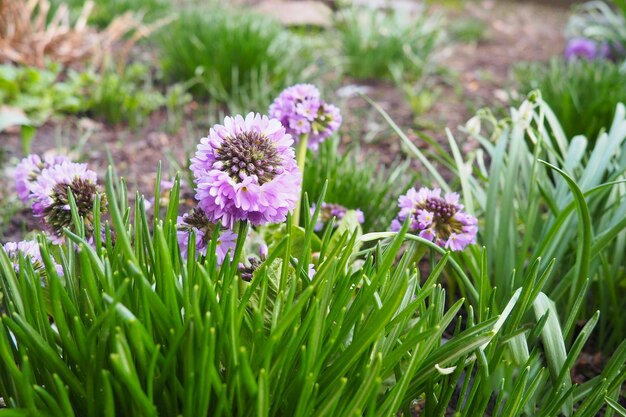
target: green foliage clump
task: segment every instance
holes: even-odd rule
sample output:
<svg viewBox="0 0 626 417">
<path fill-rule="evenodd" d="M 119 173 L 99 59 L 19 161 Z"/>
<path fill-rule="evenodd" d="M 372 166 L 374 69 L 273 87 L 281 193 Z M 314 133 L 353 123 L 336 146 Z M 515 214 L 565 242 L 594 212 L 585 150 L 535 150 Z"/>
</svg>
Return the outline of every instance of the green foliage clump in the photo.
<svg viewBox="0 0 626 417">
<path fill-rule="evenodd" d="M 566 29 L 566 34 L 568 38 L 585 38 L 592 39 L 601 44 L 605 44 L 610 51 L 612 58 L 619 60 L 626 58 L 626 0 L 615 0 L 609 1 L 593 0 L 576 6 L 575 12 L 569 19 Z"/>
<path fill-rule="evenodd" d="M 396 12 L 384 12 L 359 8 L 353 8 L 342 11 L 338 21 L 337 27 L 342 48 L 342 52 L 345 57 L 345 69 L 349 76 L 360 79 L 392 79 L 394 69 L 402 73 L 404 78 L 411 80 L 417 80 L 427 74 L 430 68 L 432 57 L 441 35 L 438 25 L 438 20 L 425 15 L 415 18 Z"/>
<path fill-rule="evenodd" d="M 491 274 L 487 278 L 498 288 L 499 298 L 504 304 L 523 281 L 524 274 L 532 265 L 528 259 L 554 259 L 550 267 L 554 272 L 545 282 L 543 291 L 555 302 L 561 317 L 565 318 L 564 334 L 567 341 L 576 333 L 576 322 L 596 310 L 601 310 L 598 335 L 594 340 L 607 354 L 626 338 L 626 324 L 622 313 L 626 307 L 625 300 L 614 295 L 623 292 L 626 277 L 626 107 L 617 104 L 613 120 L 595 141 L 581 136 L 572 139 L 565 134 L 554 112 L 536 91 L 517 109 L 512 109 L 510 118 L 498 120 L 487 111 L 478 114 L 489 127 L 478 133 L 475 127 L 471 135 L 483 145 L 479 152 L 463 158 L 454 139 L 449 134 L 451 153 L 440 148 L 436 159 L 457 175 L 466 209 L 480 218 L 478 240 L 486 247 L 488 256 L 481 260 L 477 246 L 460 254 L 460 261 L 475 279 L 479 279 L 483 261 L 487 263 Z M 435 168 L 426 161 L 432 177 L 443 190 L 450 189 Z M 425 157 L 417 148 L 408 144 L 413 155 L 423 161 Z"/>
<path fill-rule="evenodd" d="M 568 62 L 558 59 L 554 59 L 548 65 L 540 64 L 527 64 L 516 67 L 514 73 L 519 85 L 518 89 L 523 95 L 534 89 L 539 89 L 545 102 L 549 104 L 559 121 L 568 138 L 572 138 L 577 135 L 584 135 L 591 142 L 595 141 L 602 129 L 610 125 L 616 105 L 621 102 L 626 102 L 626 68 L 608 61 L 589 61 L 583 60 Z"/>
<path fill-rule="evenodd" d="M 150 114 L 159 109 L 165 107 L 174 112 L 180 112 L 183 106 L 192 99 L 181 84 L 174 84 L 163 94 L 155 84 L 150 68 L 144 64 L 132 64 L 124 69 L 121 73 L 111 70 L 105 71 L 101 74 L 90 73 L 92 77 L 87 87 L 88 93 L 84 105 L 84 109 L 97 118 L 102 118 L 113 124 L 128 122 L 132 128 L 137 128 Z"/>
<path fill-rule="evenodd" d="M 409 172 L 409 165 L 407 161 L 399 162 L 391 168 L 385 168 L 379 162 L 377 157 L 371 153 L 362 155 L 358 147 L 353 147 L 344 152 L 339 152 L 339 139 L 327 139 L 320 144 L 317 152 L 309 152 L 303 180 L 303 188 L 308 194 L 311 201 L 316 201 L 320 197 L 327 178 L 328 184 L 325 196 L 325 202 L 339 204 L 350 209 L 361 209 L 364 214 L 363 230 L 367 232 L 377 230 L 386 230 L 397 213 L 397 198 L 413 185 L 414 176 Z"/>
<path fill-rule="evenodd" d="M 180 81 L 195 81 L 192 91 L 196 94 L 227 104 L 232 112 L 253 111 L 264 112 L 275 96 L 284 88 L 298 81 L 302 81 L 303 71 L 307 66 L 309 53 L 302 40 L 282 28 L 278 22 L 253 13 L 220 8 L 201 12 L 197 10 L 184 12 L 161 32 L 159 42 L 165 74 L 172 79 Z"/>
<path fill-rule="evenodd" d="M 532 415 L 593 417 L 606 402 L 618 408 L 619 390 L 625 378 L 626 342 L 616 351 L 601 374 L 580 387 L 572 384 L 570 373 L 599 316 L 590 319 L 572 344 L 564 339 L 554 304 L 541 292 L 550 271 L 540 273 L 540 261 L 532 262 L 518 289 L 500 306 L 488 277 L 487 251 L 477 249 L 479 279 L 471 282 L 453 255 L 431 242 L 402 232 L 359 235 L 356 230 L 317 239 L 312 229 L 316 219 L 306 217 L 304 230 L 291 225 L 291 219 L 271 243 L 268 257 L 256 269 L 250 282 L 242 281 L 236 267 L 243 257 L 247 227 L 242 223 L 233 260 L 217 266 L 214 238 L 205 258 L 196 259 L 192 237 L 187 262 L 180 256 L 175 227 L 179 189 L 177 182 L 164 217 L 156 206 L 154 223 L 148 221 L 143 198 L 137 200 L 131 217 L 125 187 L 109 170 L 105 186 L 112 221 L 106 224 L 95 209 L 95 225 L 106 225 L 105 237 L 95 234 L 93 244 L 84 239 L 84 225 L 71 199 L 76 234 L 66 231 L 67 243 L 57 248 L 39 237 L 44 268 L 36 270 L 21 257 L 18 274 L 4 250 L 0 248 L 0 305 L 5 313 L 0 320 L 0 394 L 8 408 L 0 410 L 0 416 L 199 416 L 377 416 L 410 415 L 416 404 L 430 416 L 442 417 L 455 412 L 463 416 L 519 416 Z M 441 281 L 465 283 L 470 297 L 448 303 Z M 427 271 L 422 277 L 415 264 L 425 250 L 430 253 Z M 374 248 L 359 252 L 362 243 L 380 241 Z M 313 279 L 306 274 L 309 260 L 316 266 Z M 57 274 L 53 259 L 63 264 L 63 275 Z"/>
<path fill-rule="evenodd" d="M 40 125 L 52 117 L 62 113 L 76 113 L 82 109 L 83 102 L 80 94 L 85 78 L 71 70 L 64 79 L 62 75 L 62 67 L 57 64 L 52 64 L 43 69 L 5 64 L 0 66 L 0 103 L 5 106 L 16 107 L 23 111 L 34 125 Z"/>
<path fill-rule="evenodd" d="M 92 70 L 80 72 L 71 69 L 65 71 L 58 65 L 54 64 L 45 69 L 7 65 L 0 65 L 0 101 L 4 105 L 18 109 L 26 114 L 27 120 L 22 123 L 34 126 L 39 126 L 51 118 L 63 114 L 87 114 L 95 118 L 101 118 L 112 124 L 128 123 L 134 128 L 138 127 L 145 118 L 158 109 L 166 107 L 173 113 L 179 112 L 191 99 L 183 85 L 175 84 L 162 93 L 155 84 L 150 69 L 147 65 L 136 63 L 125 68 L 119 73 L 109 68 L 99 73 Z"/>
</svg>

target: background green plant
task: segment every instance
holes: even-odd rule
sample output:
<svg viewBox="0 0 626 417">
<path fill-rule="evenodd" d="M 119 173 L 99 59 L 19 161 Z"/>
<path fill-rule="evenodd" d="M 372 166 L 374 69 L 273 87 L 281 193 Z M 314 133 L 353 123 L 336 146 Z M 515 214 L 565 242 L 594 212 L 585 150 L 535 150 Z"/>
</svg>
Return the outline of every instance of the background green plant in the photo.
<svg viewBox="0 0 626 417">
<path fill-rule="evenodd" d="M 342 53 L 345 57 L 345 70 L 348 76 L 360 79 L 392 79 L 392 67 L 397 67 L 404 76 L 413 81 L 421 78 L 431 69 L 433 53 L 441 36 L 441 32 L 438 24 L 440 20 L 429 16 L 425 13 L 416 17 L 392 11 L 386 12 L 354 7 L 343 11 L 339 16 L 337 26 L 342 49 Z"/>
<path fill-rule="evenodd" d="M 365 221 L 362 226 L 364 231 L 386 230 L 397 213 L 397 198 L 412 186 L 415 178 L 409 169 L 409 162 L 398 160 L 391 164 L 391 168 L 386 168 L 379 163 L 379 159 L 375 154 L 362 152 L 358 146 L 353 146 L 343 152 L 339 151 L 339 138 L 330 138 L 321 143 L 317 152 L 309 152 L 303 180 L 303 188 L 313 202 L 318 200 L 328 179 L 328 183 L 325 194 L 325 202 L 339 204 L 351 209 L 361 209 L 364 214 Z"/>
<path fill-rule="evenodd" d="M 192 88 L 193 93 L 202 97 L 207 97 L 227 105 L 232 112 L 245 111 L 264 112 L 273 99 L 287 86 L 306 79 L 305 69 L 308 65 L 309 52 L 300 38 L 284 30 L 278 22 L 253 13 L 220 8 L 214 8 L 207 10 L 193 10 L 182 12 L 177 20 L 168 25 L 158 38 L 164 72 L 173 80 L 184 81 L 194 80 L 195 84 Z"/>
<path fill-rule="evenodd" d="M 626 69 L 608 61 L 590 61 L 583 60 L 572 62 L 566 62 L 560 59 L 553 59 L 548 65 L 540 64 L 526 64 L 516 67 L 514 73 L 521 93 L 526 94 L 535 88 L 540 90 L 544 101 L 548 103 L 556 115 L 567 137 L 572 138 L 577 135 L 585 135 L 591 143 L 596 139 L 602 128 L 606 128 L 610 125 L 616 105 L 621 102 L 626 102 L 626 85 L 623 81 L 626 74 Z"/>
<path fill-rule="evenodd" d="M 468 269 L 475 280 L 479 279 L 482 262 L 488 262 L 491 282 L 498 290 L 501 302 L 505 302 L 522 282 L 523 276 L 530 266 L 529 258 L 555 259 L 553 277 L 546 280 L 544 291 L 556 304 L 561 317 L 567 318 L 564 327 L 564 337 L 570 341 L 576 330 L 576 321 L 597 309 L 602 312 L 597 336 L 593 340 L 605 353 L 613 350 L 625 338 L 626 327 L 621 313 L 626 305 L 616 294 L 621 293 L 626 282 L 626 201 L 625 197 L 626 149 L 626 109 L 618 104 L 615 116 L 606 133 L 601 134 L 594 143 L 581 136 L 572 139 L 566 136 L 557 118 L 537 92 L 518 109 L 512 109 L 510 119 L 497 120 L 488 112 L 478 113 L 489 126 L 490 135 L 474 134 L 482 146 L 478 152 L 463 158 L 452 135 L 448 131 L 451 153 L 439 147 L 435 157 L 438 162 L 456 174 L 466 210 L 480 218 L 478 241 L 487 248 L 488 257 L 483 260 L 477 247 L 459 254 L 459 261 Z M 425 163 L 432 179 L 445 190 L 450 189 L 437 170 L 406 137 L 401 136 L 411 154 Z M 466 295 L 468 286 L 463 282 L 459 289 Z"/>
<path fill-rule="evenodd" d="M 579 5 L 574 9 L 575 13 L 570 18 L 566 30 L 566 35 L 571 38 L 578 37 L 593 39 L 600 43 L 606 43 L 609 47 L 611 51 L 611 57 L 617 61 L 622 61 L 626 56 L 626 2 L 622 0 L 604 1 L 594 0 Z"/>
<path fill-rule="evenodd" d="M 128 65 L 121 73 L 112 69 L 106 70 L 100 75 L 92 73 L 92 79 L 87 87 L 88 95 L 83 108 L 97 118 L 101 118 L 112 124 L 128 122 L 133 129 L 142 125 L 147 117 L 158 109 L 166 107 L 173 115 L 182 113 L 183 107 L 191 101 L 191 96 L 185 91 L 185 87 L 181 84 L 174 84 L 168 87 L 164 94 L 154 82 L 158 82 L 147 65 L 139 63 Z"/>
<path fill-rule="evenodd" d="M 34 125 L 41 125 L 50 118 L 61 113 L 75 113 L 81 110 L 82 106 L 81 93 L 84 81 L 78 73 L 71 71 L 64 79 L 61 77 L 62 67 L 57 64 L 51 63 L 47 68 L 43 69 L 32 67 L 16 66 L 8 64 L 0 65 L 0 102 L 4 105 L 19 108 L 25 113 Z"/>
</svg>

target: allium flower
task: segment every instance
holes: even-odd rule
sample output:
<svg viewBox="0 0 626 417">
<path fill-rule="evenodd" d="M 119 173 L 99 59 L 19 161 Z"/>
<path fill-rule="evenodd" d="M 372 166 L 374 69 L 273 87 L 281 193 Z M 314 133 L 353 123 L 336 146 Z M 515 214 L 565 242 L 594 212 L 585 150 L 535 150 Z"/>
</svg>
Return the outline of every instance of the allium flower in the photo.
<svg viewBox="0 0 626 417">
<path fill-rule="evenodd" d="M 200 254 L 205 255 L 213 237 L 214 230 L 217 225 L 209 221 L 208 216 L 201 210 L 193 209 L 188 213 L 177 217 L 177 236 L 180 249 L 184 258 L 188 257 L 188 244 L 189 236 L 192 231 L 195 233 L 196 245 L 196 252 Z M 216 255 L 218 264 L 222 264 L 229 251 L 231 259 L 236 245 L 237 235 L 229 230 L 221 230 L 217 240 Z"/>
<path fill-rule="evenodd" d="M 79 215 L 83 218 L 87 237 L 91 237 L 93 233 L 93 206 L 96 196 L 99 192 L 96 173 L 88 169 L 86 164 L 64 162 L 42 170 L 35 182 L 30 185 L 31 197 L 34 201 L 32 207 L 34 215 L 42 218 L 49 231 L 58 242 L 63 238 L 63 228 L 72 228 L 72 219 L 68 193 L 68 188 L 74 197 Z M 101 206 L 103 210 L 106 206 L 103 194 Z"/>
<path fill-rule="evenodd" d="M 284 90 L 271 105 L 269 109 L 270 116 L 279 120 L 290 134 L 297 138 L 305 134 L 309 135 L 308 140 L 308 148 L 317 149 L 319 143 L 337 131 L 341 123 L 342 119 L 339 109 L 321 100 L 319 90 L 311 84 L 298 84 Z"/>
<path fill-rule="evenodd" d="M 30 185 L 35 182 L 43 170 L 50 167 L 61 163 L 70 161 L 67 157 L 61 156 L 46 156 L 42 159 L 39 155 L 31 154 L 21 160 L 15 170 L 15 181 L 16 191 L 21 201 L 28 203 L 30 199 Z"/>
<path fill-rule="evenodd" d="M 302 177 L 294 158 L 293 139 L 285 130 L 278 120 L 250 112 L 245 118 L 239 115 L 233 118 L 226 117 L 223 125 L 216 125 L 210 129 L 208 137 L 202 138 L 191 164 L 197 186 L 196 195 L 200 207 L 212 222 L 220 221 L 231 229 L 236 221 L 247 220 L 256 225 L 283 222 L 299 200 Z"/>
<path fill-rule="evenodd" d="M 35 271 L 43 275 L 45 274 L 45 268 L 38 243 L 32 239 L 31 241 L 9 242 L 3 245 L 5 251 L 12 262 L 15 272 L 19 274 L 19 256 L 20 252 L 26 259 L 28 259 Z M 55 269 L 58 275 L 63 275 L 63 270 L 61 266 L 55 263 Z"/>
<path fill-rule="evenodd" d="M 476 242 L 477 219 L 462 211 L 463 205 L 459 204 L 459 195 L 455 193 L 448 193 L 442 198 L 440 189 L 430 189 L 423 187 L 417 191 L 413 187 L 404 195 L 399 198 L 400 212 L 390 225 L 393 231 L 401 230 L 402 224 L 408 218 L 410 223 L 409 230 L 418 233 L 420 237 L 434 242 L 438 245 L 454 251 L 462 250 L 468 245 Z"/>
<path fill-rule="evenodd" d="M 315 231 L 321 231 L 326 223 L 330 221 L 333 217 L 339 220 L 343 219 L 346 214 L 348 210 L 347 208 L 338 204 L 327 203 L 323 202 L 321 206 L 320 210 L 316 224 L 314 228 Z M 357 220 L 359 224 L 364 224 L 364 214 L 360 209 L 356 209 Z M 311 206 L 310 213 L 312 217 L 316 209 L 316 205 L 314 204 Z M 335 227 L 339 226 L 335 222 Z"/>
<path fill-rule="evenodd" d="M 597 59 L 607 59 L 610 55 L 610 49 L 607 43 L 599 44 L 592 39 L 584 38 L 573 38 L 567 43 L 564 54 L 567 61 L 570 61 L 578 58 L 582 58 L 590 61 Z"/>
</svg>

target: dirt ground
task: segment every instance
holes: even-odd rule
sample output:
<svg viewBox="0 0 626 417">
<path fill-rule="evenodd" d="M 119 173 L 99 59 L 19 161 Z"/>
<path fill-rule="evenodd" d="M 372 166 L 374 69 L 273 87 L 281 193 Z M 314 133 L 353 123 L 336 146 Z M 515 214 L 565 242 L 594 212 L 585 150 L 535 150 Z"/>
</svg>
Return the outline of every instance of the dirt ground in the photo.
<svg viewBox="0 0 626 417">
<path fill-rule="evenodd" d="M 437 87 L 442 92 L 433 107 L 416 121 L 402 94 L 389 83 L 377 82 L 366 85 L 368 95 L 382 106 L 409 135 L 419 148 L 425 146 L 416 133 L 419 129 L 441 141 L 445 141 L 444 126 L 454 131 L 470 117 L 475 110 L 483 106 L 506 106 L 506 91 L 511 90 L 510 71 L 516 63 L 524 61 L 544 61 L 563 52 L 564 41 L 562 33 L 568 16 L 568 8 L 563 5 L 552 6 L 533 3 L 485 0 L 467 3 L 463 8 L 451 9 L 435 6 L 446 15 L 448 21 L 470 17 L 486 22 L 486 36 L 479 42 L 450 44 L 438 52 L 439 63 L 449 74 L 437 81 Z M 126 178 L 132 191 L 136 186 L 144 193 L 149 194 L 153 186 L 157 161 L 162 160 L 166 170 L 172 160 L 184 165 L 185 157 L 206 129 L 207 120 L 196 120 L 193 103 L 186 111 L 187 119 L 175 133 L 164 128 L 165 113 L 154 114 L 144 128 L 134 133 L 123 127 L 108 126 L 94 121 L 70 117 L 56 122 L 50 122 L 39 129 L 32 145 L 32 152 L 43 153 L 53 148 L 75 148 L 78 142 L 83 144 L 79 149 L 81 158 L 102 174 L 108 164 L 108 152 L 115 162 L 118 172 Z M 343 100 L 343 110 L 345 121 L 342 132 L 361 132 L 363 148 L 377 150 L 383 163 L 391 163 L 401 151 L 398 139 L 391 135 L 373 109 L 361 98 L 357 96 Z M 36 226 L 27 209 L 15 213 L 8 224 L 0 225 L 0 237 L 2 241 L 19 240 L 23 230 L 31 230 Z M 0 134 L 0 142 L 9 157 L 18 157 L 20 148 L 19 134 Z M 7 199 L 14 189 L 10 173 L 0 176 L 0 199 Z M 458 134 L 457 138 L 466 150 L 475 145 L 464 141 L 463 135 Z M 383 133 L 370 137 L 368 131 L 379 129 Z M 344 85 L 352 84 L 351 80 L 345 80 Z"/>
</svg>

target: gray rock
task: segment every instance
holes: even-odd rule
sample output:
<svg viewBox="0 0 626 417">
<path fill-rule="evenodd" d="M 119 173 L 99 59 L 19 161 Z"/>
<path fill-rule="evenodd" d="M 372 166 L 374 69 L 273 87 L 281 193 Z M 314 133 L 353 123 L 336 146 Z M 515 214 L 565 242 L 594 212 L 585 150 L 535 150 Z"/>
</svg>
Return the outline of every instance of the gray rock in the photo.
<svg viewBox="0 0 626 417">
<path fill-rule="evenodd" d="M 291 1 L 291 2 L 276 0 L 267 0 L 260 3 L 255 9 L 261 13 L 267 15 L 276 19 L 286 26 L 311 26 L 325 28 L 332 26 L 333 22 L 333 12 L 329 6 L 320 1 Z"/>
</svg>

